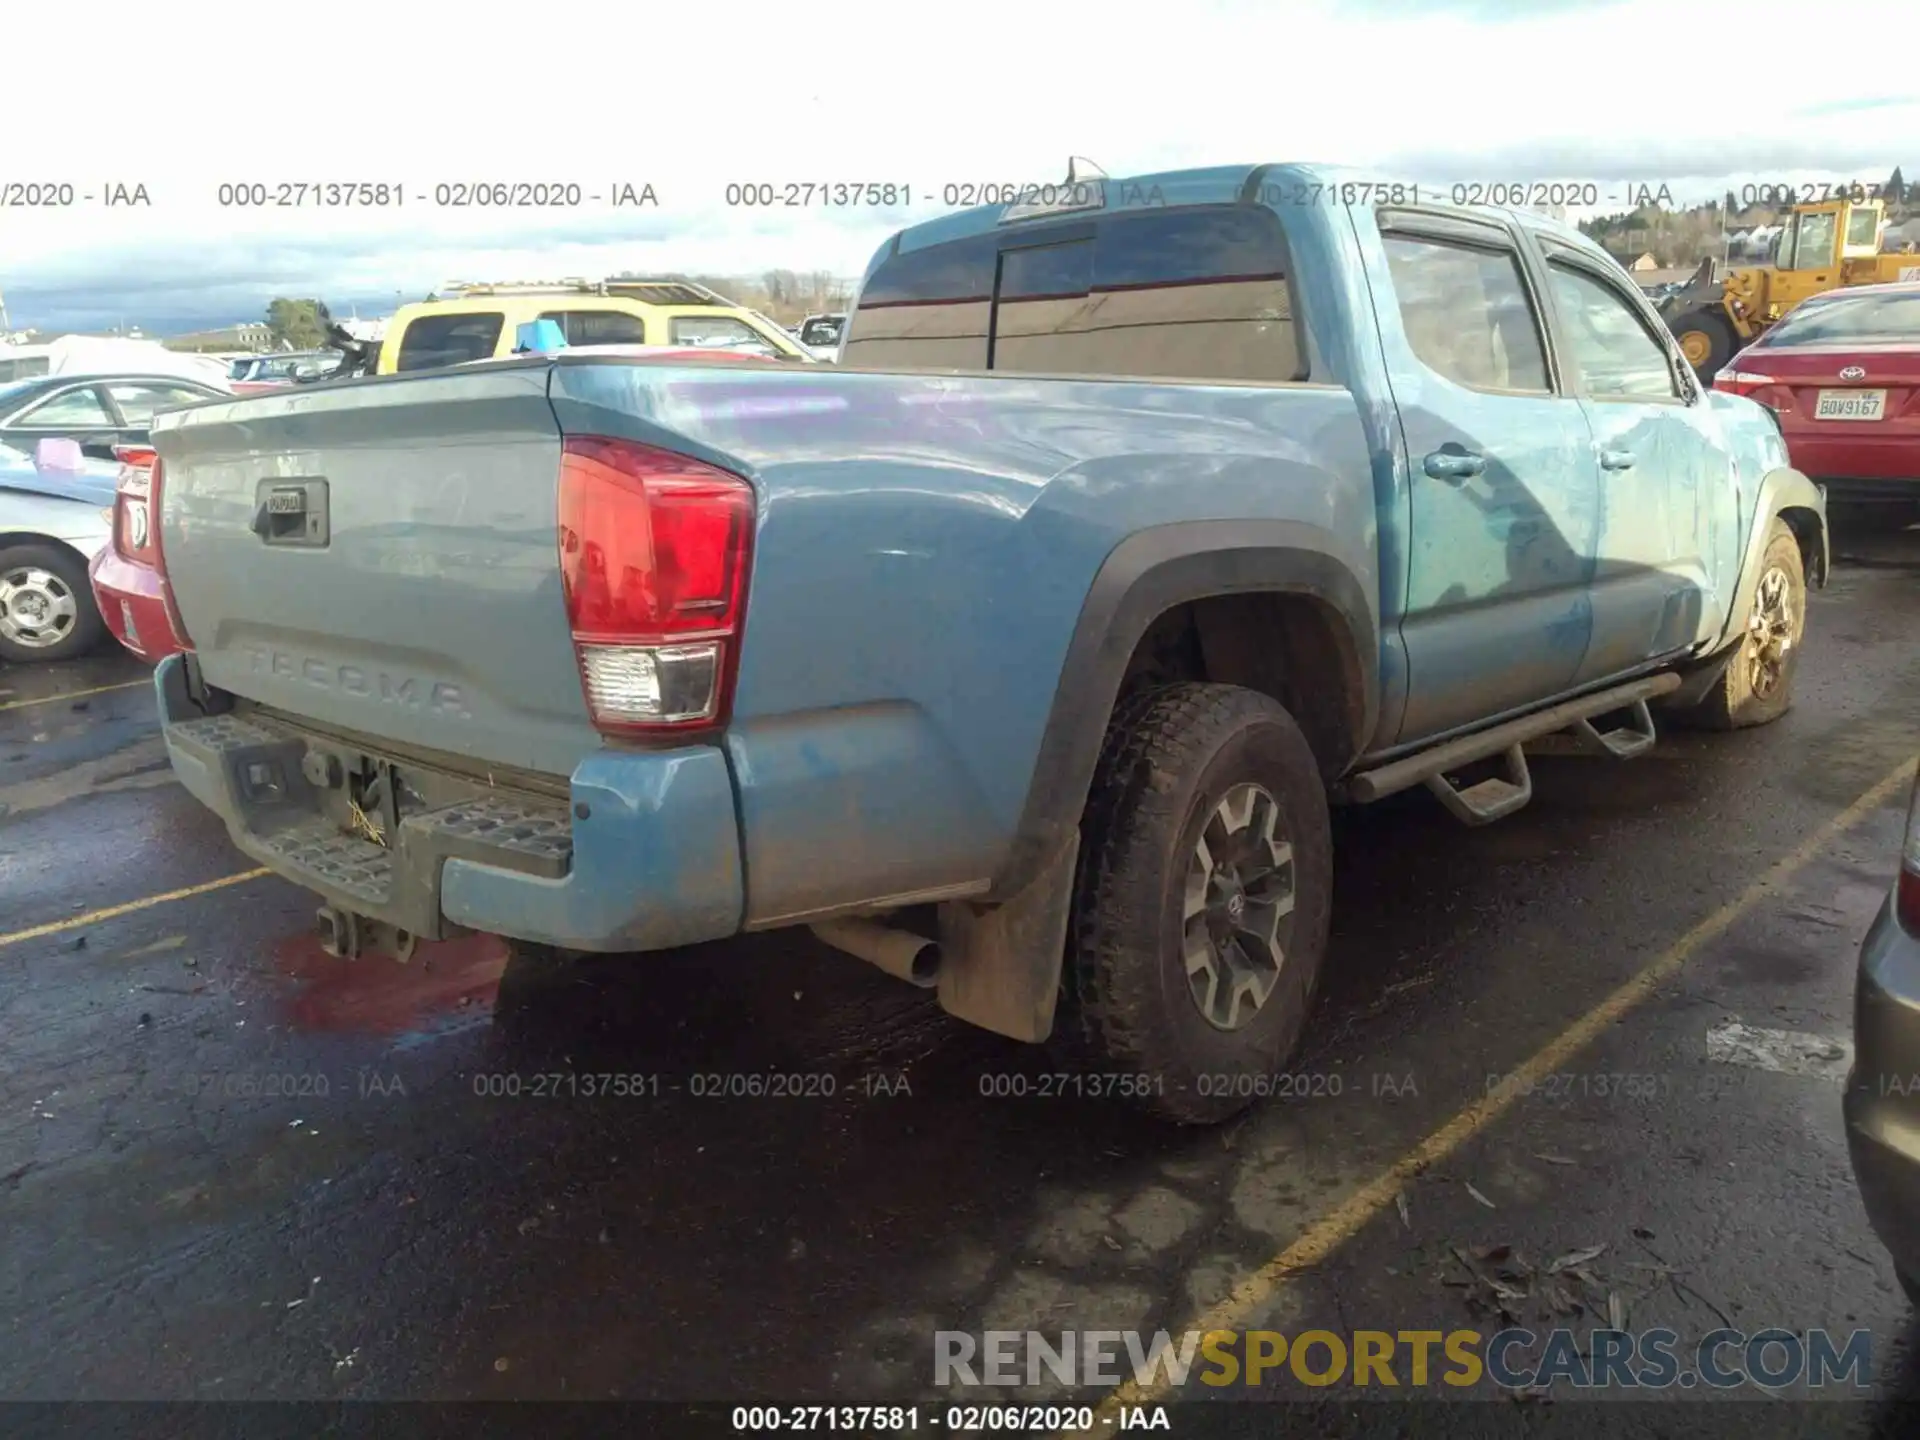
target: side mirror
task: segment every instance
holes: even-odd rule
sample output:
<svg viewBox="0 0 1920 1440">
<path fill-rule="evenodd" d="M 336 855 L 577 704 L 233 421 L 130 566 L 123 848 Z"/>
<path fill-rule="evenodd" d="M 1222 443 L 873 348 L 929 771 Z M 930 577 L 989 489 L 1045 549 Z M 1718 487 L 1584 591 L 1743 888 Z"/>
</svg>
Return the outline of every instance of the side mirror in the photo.
<svg viewBox="0 0 1920 1440">
<path fill-rule="evenodd" d="M 37 442 L 35 452 L 35 465 L 38 470 L 79 473 L 85 470 L 85 458 L 81 443 L 70 438 L 46 438 Z"/>
</svg>

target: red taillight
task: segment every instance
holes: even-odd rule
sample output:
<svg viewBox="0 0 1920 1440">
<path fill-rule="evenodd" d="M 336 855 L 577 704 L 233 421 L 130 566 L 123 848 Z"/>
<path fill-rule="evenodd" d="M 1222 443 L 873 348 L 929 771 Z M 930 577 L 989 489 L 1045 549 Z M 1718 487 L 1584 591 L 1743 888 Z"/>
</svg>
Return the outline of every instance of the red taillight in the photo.
<svg viewBox="0 0 1920 1440">
<path fill-rule="evenodd" d="M 111 448 L 115 458 L 123 465 L 143 468 L 150 467 L 156 458 L 156 453 L 152 447 L 127 444 L 116 444 Z"/>
<path fill-rule="evenodd" d="M 724 724 L 735 678 L 754 530 L 754 493 L 744 479 L 678 454 L 619 439 L 574 436 L 564 443 L 558 502 L 560 561 L 566 605 L 589 710 L 601 730 L 639 734 Z"/>
<path fill-rule="evenodd" d="M 1770 388 L 1781 384 L 1775 377 L 1761 373 L 1728 369 L 1717 372 L 1713 383 L 1715 389 L 1753 399 L 1772 408 L 1780 408 L 1785 391 L 1773 392 Z"/>
<path fill-rule="evenodd" d="M 1920 937 L 1920 774 L 1917 777 L 1910 801 L 1904 837 L 1900 871 L 1896 885 L 1895 910 L 1900 924 L 1910 934 Z"/>
<path fill-rule="evenodd" d="M 149 540 L 152 566 L 156 573 L 162 597 L 176 643 L 187 649 L 192 649 L 192 642 L 178 607 L 168 575 L 161 535 L 164 463 L 155 455 L 147 474 L 147 501 Z"/>
</svg>

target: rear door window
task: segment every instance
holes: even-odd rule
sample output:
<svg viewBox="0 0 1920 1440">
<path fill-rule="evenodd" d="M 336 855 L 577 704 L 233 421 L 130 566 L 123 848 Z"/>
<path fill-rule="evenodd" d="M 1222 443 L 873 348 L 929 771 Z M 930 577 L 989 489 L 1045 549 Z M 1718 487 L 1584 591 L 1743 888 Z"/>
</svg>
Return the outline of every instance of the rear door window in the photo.
<svg viewBox="0 0 1920 1440">
<path fill-rule="evenodd" d="M 586 310 L 543 312 L 538 318 L 558 322 L 569 346 L 647 343 L 645 322 L 638 316 L 621 311 L 590 309 Z"/>
<path fill-rule="evenodd" d="M 427 314 L 416 317 L 405 328 L 396 364 L 398 372 L 447 366 L 491 358 L 495 353 L 504 324 L 504 314 L 490 311 L 447 314 Z"/>
<path fill-rule="evenodd" d="M 1539 323 L 1528 296 L 1517 253 L 1503 245 L 1458 243 L 1434 237 L 1387 233 L 1382 237 L 1403 329 L 1413 354 L 1430 370 L 1455 384 L 1478 390 L 1550 393 L 1550 387 Z"/>
</svg>

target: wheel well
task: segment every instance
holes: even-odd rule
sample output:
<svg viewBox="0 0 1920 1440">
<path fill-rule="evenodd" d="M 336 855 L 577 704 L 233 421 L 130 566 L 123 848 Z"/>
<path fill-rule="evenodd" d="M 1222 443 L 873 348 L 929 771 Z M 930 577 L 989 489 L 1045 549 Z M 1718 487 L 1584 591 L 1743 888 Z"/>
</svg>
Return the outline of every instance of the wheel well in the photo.
<svg viewBox="0 0 1920 1440">
<path fill-rule="evenodd" d="M 1821 520 L 1813 510 L 1803 507 L 1794 506 L 1781 509 L 1779 515 L 1793 533 L 1802 555 L 1804 573 L 1810 582 L 1817 584 L 1824 582 L 1824 566 L 1825 548 L 1821 544 Z"/>
<path fill-rule="evenodd" d="M 1136 645 L 1121 680 L 1121 697 L 1146 686 L 1182 680 L 1197 680 L 1244 686 L 1278 700 L 1299 724 L 1329 782 L 1343 772 L 1355 756 L 1365 717 L 1365 688 L 1359 658 L 1337 611 L 1311 595 L 1283 592 L 1257 592 L 1205 597 L 1174 606 L 1157 617 Z"/>
<path fill-rule="evenodd" d="M 83 567 L 89 564 L 89 558 L 70 542 L 53 536 L 31 531 L 0 531 L 0 550 L 21 546 L 34 545 L 50 546 L 70 554 L 79 560 Z"/>
</svg>

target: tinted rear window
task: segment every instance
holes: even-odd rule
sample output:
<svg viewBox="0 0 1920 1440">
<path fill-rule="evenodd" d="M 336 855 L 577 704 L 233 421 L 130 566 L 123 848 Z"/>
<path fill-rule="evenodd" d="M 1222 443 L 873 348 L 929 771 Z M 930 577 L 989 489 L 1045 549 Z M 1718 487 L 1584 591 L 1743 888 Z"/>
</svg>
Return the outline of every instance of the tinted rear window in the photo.
<svg viewBox="0 0 1920 1440">
<path fill-rule="evenodd" d="M 396 365 L 398 371 L 434 368 L 490 358 L 495 353 L 505 318 L 500 312 L 421 315 L 411 321 L 405 329 Z"/>
<path fill-rule="evenodd" d="M 1920 291 L 1894 294 L 1842 296 L 1803 306 L 1787 315 L 1771 330 L 1764 343 L 1770 346 L 1809 344 L 1920 344 Z"/>
<path fill-rule="evenodd" d="M 902 255 L 883 264 L 869 281 L 849 328 L 844 357 L 848 363 L 1006 369 L 1029 372 L 1232 381 L 1280 381 L 1305 379 L 1304 351 L 1294 321 L 1284 237 L 1276 215 L 1254 206 L 1214 206 L 1131 212 L 1088 223 L 1085 219 L 1042 229 L 977 237 Z"/>
</svg>

